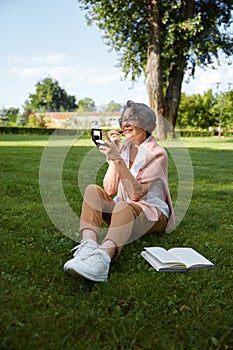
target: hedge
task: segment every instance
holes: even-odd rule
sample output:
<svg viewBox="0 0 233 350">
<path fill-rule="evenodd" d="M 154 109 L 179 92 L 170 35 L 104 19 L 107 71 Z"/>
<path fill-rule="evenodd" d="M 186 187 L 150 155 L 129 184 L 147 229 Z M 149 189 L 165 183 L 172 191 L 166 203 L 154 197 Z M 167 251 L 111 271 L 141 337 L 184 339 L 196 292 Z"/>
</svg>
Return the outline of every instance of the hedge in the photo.
<svg viewBox="0 0 233 350">
<path fill-rule="evenodd" d="M 72 135 L 76 134 L 77 130 L 75 129 L 70 129 L 50 128 L 46 128 L 32 127 L 34 128 L 28 127 L 16 127 L 0 126 L 0 134 L 33 134 L 46 135 L 50 135 L 54 133 L 56 130 L 56 134 L 63 135 Z M 83 131 L 83 133 L 86 133 L 86 130 L 80 130 L 78 131 Z"/>
<path fill-rule="evenodd" d="M 63 135 L 73 135 L 77 133 L 77 129 L 70 129 L 50 128 L 46 128 L 32 127 L 34 128 L 26 127 L 18 127 L 4 126 L 0 126 L 0 134 L 31 134 L 50 135 L 54 133 L 56 130 L 56 134 Z M 196 129 L 198 130 L 192 129 L 176 129 L 174 134 L 171 135 L 174 137 L 178 136 L 185 137 L 202 137 L 218 135 L 218 131 L 216 130 L 211 131 Z M 233 130 L 228 130 L 230 131 L 224 131 L 223 130 L 222 135 L 227 136 L 232 136 L 233 134 Z M 79 132 L 83 132 L 83 134 L 88 135 L 90 135 L 90 130 L 82 130 L 78 129 Z"/>
</svg>

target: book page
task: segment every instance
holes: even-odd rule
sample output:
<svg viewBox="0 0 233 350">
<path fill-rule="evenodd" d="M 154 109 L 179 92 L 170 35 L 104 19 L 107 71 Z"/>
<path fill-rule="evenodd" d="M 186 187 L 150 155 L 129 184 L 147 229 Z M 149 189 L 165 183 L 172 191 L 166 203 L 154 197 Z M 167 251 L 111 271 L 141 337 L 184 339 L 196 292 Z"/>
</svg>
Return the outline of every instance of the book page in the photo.
<svg viewBox="0 0 233 350">
<path fill-rule="evenodd" d="M 145 250 L 149 252 L 151 254 L 163 264 L 167 264 L 178 263 L 184 264 L 183 263 L 179 258 L 180 257 L 176 256 L 169 251 L 161 247 L 145 247 Z"/>
<path fill-rule="evenodd" d="M 173 254 L 172 255 L 176 256 L 177 260 L 179 260 L 183 262 L 187 267 L 196 266 L 214 266 L 214 264 L 193 249 L 191 248 L 172 248 L 168 251 Z"/>
<path fill-rule="evenodd" d="M 177 263 L 162 263 L 157 259 L 148 251 L 142 251 L 141 254 L 144 259 L 148 262 L 149 262 L 152 267 L 159 272 L 160 271 L 168 272 L 177 271 L 182 272 L 180 271 L 185 271 L 187 270 L 185 266 L 183 264 Z"/>
</svg>

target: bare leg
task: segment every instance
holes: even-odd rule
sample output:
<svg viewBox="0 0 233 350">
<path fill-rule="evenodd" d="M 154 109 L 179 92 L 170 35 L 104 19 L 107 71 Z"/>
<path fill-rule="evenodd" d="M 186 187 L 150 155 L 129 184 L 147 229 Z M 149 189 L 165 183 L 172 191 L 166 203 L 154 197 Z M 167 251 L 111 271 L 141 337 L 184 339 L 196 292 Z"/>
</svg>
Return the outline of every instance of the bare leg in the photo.
<svg viewBox="0 0 233 350">
<path fill-rule="evenodd" d="M 112 261 L 113 257 L 114 258 L 117 253 L 117 248 L 116 244 L 112 241 L 108 239 L 106 239 L 100 247 L 102 249 L 106 251 Z"/>
<path fill-rule="evenodd" d="M 97 240 L 97 236 L 96 232 L 90 229 L 83 229 L 82 233 L 82 237 L 83 241 L 85 239 L 90 239 L 96 242 L 99 240 Z"/>
</svg>

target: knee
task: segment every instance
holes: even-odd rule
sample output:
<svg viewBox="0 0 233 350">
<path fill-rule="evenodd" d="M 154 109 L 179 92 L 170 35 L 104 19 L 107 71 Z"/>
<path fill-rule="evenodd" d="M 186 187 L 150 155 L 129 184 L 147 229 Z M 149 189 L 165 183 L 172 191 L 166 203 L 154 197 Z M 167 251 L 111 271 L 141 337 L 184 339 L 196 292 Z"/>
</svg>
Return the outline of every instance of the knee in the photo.
<svg viewBox="0 0 233 350">
<path fill-rule="evenodd" d="M 98 185 L 92 184 L 91 184 L 87 186 L 85 190 L 86 195 L 87 194 L 92 193 L 97 191 L 97 189 Z"/>
<path fill-rule="evenodd" d="M 128 205 L 130 204 L 124 201 L 120 201 L 116 203 L 114 209 L 114 213 L 125 212 L 130 206 Z"/>
<path fill-rule="evenodd" d="M 91 184 L 86 187 L 84 195 L 84 199 L 89 201 L 98 200 L 105 198 L 105 192 L 103 188 L 95 184 Z"/>
<path fill-rule="evenodd" d="M 84 196 L 87 197 L 91 196 L 96 193 L 99 193 L 100 188 L 101 190 L 100 186 L 93 184 L 91 184 L 87 186 L 85 190 Z"/>
</svg>

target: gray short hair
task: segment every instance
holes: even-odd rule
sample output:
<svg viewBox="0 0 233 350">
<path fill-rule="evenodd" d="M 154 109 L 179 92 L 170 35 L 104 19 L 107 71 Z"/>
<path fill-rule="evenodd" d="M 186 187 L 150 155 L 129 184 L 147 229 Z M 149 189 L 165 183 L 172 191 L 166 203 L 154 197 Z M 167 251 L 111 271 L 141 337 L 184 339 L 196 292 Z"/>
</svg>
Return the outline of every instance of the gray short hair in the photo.
<svg viewBox="0 0 233 350">
<path fill-rule="evenodd" d="M 127 108 L 131 108 L 132 112 L 132 114 L 139 122 L 140 127 L 150 133 L 155 129 L 156 125 L 156 117 L 155 113 L 150 107 L 143 103 L 136 103 L 130 100 L 128 100 L 122 111 L 121 119 L 123 118 L 125 111 Z"/>
</svg>

